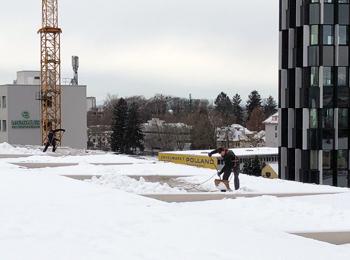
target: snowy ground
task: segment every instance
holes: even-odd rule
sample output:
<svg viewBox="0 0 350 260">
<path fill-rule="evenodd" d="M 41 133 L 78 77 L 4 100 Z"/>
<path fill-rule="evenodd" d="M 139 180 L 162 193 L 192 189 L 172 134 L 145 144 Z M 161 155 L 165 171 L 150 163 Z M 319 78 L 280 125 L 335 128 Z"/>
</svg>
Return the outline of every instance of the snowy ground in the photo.
<svg viewBox="0 0 350 260">
<path fill-rule="evenodd" d="M 139 260 L 148 259 L 152 260 L 165 259 L 183 260 L 190 259 L 206 260 L 221 259 L 229 260 L 314 259 L 350 259 L 350 247 L 333 245 L 292 235 L 287 232 L 313 231 L 350 230 L 350 193 L 307 197 L 281 198 L 266 196 L 256 198 L 188 203 L 166 203 L 139 196 L 132 193 L 167 192 L 185 192 L 179 188 L 173 188 L 161 183 L 150 183 L 138 178 L 131 178 L 124 175 L 164 175 L 193 176 L 180 178 L 184 182 L 199 183 L 212 176 L 214 171 L 167 163 L 159 163 L 151 158 L 137 158 L 107 154 L 82 155 L 78 151 L 56 157 L 44 155 L 39 153 L 32 157 L 12 159 L 0 159 L 0 259 L 9 260 L 33 259 L 38 260 L 90 260 L 131 259 Z M 349 191 L 344 189 L 251 177 L 241 175 L 243 192 L 257 191 L 272 192 Z M 54 168 L 32 169 L 20 168 L 12 162 L 75 162 L 76 166 Z M 104 175 L 99 179 L 88 181 L 79 181 L 60 176 L 69 174 L 76 175 Z M 91 165 L 92 162 L 101 163 L 129 162 L 134 164 L 126 165 Z M 212 181 L 202 184 L 202 188 L 212 190 Z"/>
</svg>

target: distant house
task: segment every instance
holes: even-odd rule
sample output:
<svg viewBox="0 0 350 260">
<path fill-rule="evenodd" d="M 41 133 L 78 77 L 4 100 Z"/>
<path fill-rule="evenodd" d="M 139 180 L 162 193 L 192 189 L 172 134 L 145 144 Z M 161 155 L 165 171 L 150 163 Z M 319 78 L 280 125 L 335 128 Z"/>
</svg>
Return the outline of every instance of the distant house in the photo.
<svg viewBox="0 0 350 260">
<path fill-rule="evenodd" d="M 259 132 L 251 131 L 241 125 L 237 124 L 232 124 L 231 126 L 225 127 L 217 128 L 217 146 L 220 147 L 242 148 L 249 147 L 258 147 L 264 145 L 264 141 L 265 135 L 263 131 Z"/>
<path fill-rule="evenodd" d="M 186 150 L 190 149 L 191 145 L 191 134 L 190 136 L 191 127 L 183 123 L 168 123 L 158 118 L 153 118 L 142 125 L 144 136 L 144 140 L 145 152 L 152 154 L 161 151 L 179 151 Z"/>
<path fill-rule="evenodd" d="M 275 113 L 275 114 L 271 116 L 263 122 L 265 125 L 265 138 L 266 146 L 271 147 L 278 147 L 278 125 L 279 117 L 278 113 Z"/>
<path fill-rule="evenodd" d="M 263 167 L 261 175 L 266 178 L 274 179 L 278 178 L 278 162 L 276 162 L 274 163 L 266 164 L 265 167 Z"/>
<path fill-rule="evenodd" d="M 107 125 L 97 125 L 93 126 L 89 126 L 88 129 L 88 143 L 87 145 L 89 150 L 102 150 L 109 151 L 111 148 L 110 144 L 111 134 L 112 136 L 111 126 Z"/>
</svg>

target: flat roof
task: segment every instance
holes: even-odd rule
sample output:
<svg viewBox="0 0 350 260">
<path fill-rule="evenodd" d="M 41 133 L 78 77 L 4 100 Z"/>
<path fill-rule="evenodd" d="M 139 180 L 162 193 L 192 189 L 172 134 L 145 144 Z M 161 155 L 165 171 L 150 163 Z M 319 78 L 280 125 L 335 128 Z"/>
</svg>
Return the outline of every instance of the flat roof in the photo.
<svg viewBox="0 0 350 260">
<path fill-rule="evenodd" d="M 229 149 L 234 152 L 236 156 L 240 157 L 241 156 L 254 156 L 259 155 L 257 156 L 268 155 L 278 155 L 278 148 L 272 147 L 256 147 L 252 148 L 235 148 Z M 187 151 L 176 151 L 160 152 L 163 153 L 173 154 L 186 155 L 191 155 L 204 156 L 209 155 L 207 154 L 213 150 L 189 150 Z M 218 153 L 217 155 L 212 155 L 218 157 L 219 157 Z"/>
</svg>

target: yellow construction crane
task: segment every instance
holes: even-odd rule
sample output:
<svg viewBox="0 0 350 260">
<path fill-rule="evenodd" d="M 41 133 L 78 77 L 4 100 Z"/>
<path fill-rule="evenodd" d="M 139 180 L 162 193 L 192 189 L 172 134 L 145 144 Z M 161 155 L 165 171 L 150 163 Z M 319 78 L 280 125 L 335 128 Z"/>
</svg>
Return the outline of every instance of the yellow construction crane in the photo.
<svg viewBox="0 0 350 260">
<path fill-rule="evenodd" d="M 44 145 L 48 132 L 50 128 L 55 129 L 61 129 L 61 78 L 60 39 L 60 35 L 62 32 L 58 25 L 58 0 L 42 0 L 42 28 L 39 30 L 41 43 L 41 83 L 40 96 L 39 98 L 41 102 L 41 130 L 42 142 Z M 62 137 L 60 131 L 58 138 L 60 141 Z"/>
</svg>

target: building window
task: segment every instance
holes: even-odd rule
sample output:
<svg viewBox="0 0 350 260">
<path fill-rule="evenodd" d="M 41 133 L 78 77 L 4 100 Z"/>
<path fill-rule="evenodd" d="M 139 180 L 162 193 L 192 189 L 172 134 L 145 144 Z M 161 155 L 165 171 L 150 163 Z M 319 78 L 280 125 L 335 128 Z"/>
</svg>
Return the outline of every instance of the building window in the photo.
<svg viewBox="0 0 350 260">
<path fill-rule="evenodd" d="M 349 0 L 338 0 L 338 3 L 349 3 Z"/>
<path fill-rule="evenodd" d="M 318 45 L 319 33 L 319 26 L 317 25 L 311 25 L 310 36 L 310 44 L 313 45 Z"/>
<path fill-rule="evenodd" d="M 334 84 L 334 72 L 333 67 L 324 67 L 323 70 L 323 85 L 326 86 L 333 86 Z"/>
<path fill-rule="evenodd" d="M 349 127 L 349 126 L 348 109 L 344 108 L 339 108 L 338 111 L 338 125 L 340 129 L 348 129 Z"/>
<path fill-rule="evenodd" d="M 324 169 L 330 170 L 331 168 L 331 151 L 328 151 L 324 150 L 323 153 L 323 158 L 322 162 L 323 168 Z"/>
<path fill-rule="evenodd" d="M 334 122 L 333 109 L 323 109 L 323 117 L 322 124 L 323 122 L 322 127 L 325 128 L 334 128 Z"/>
<path fill-rule="evenodd" d="M 346 67 L 338 67 L 338 78 L 337 82 L 338 86 L 348 86 L 348 77 L 349 73 L 348 72 L 348 68 Z"/>
<path fill-rule="evenodd" d="M 310 78 L 310 83 L 311 87 L 318 87 L 319 85 L 319 68 L 317 67 L 311 67 Z"/>
<path fill-rule="evenodd" d="M 5 132 L 7 131 L 7 124 L 6 120 L 2 120 L 2 131 Z"/>
<path fill-rule="evenodd" d="M 316 150 L 310 150 L 310 169 L 313 170 L 317 170 L 319 168 L 318 165 L 318 151 Z"/>
<path fill-rule="evenodd" d="M 338 150 L 337 153 L 337 168 L 340 169 L 347 169 L 348 167 L 348 150 Z"/>
<path fill-rule="evenodd" d="M 330 25 L 323 25 L 323 45 L 333 45 L 334 43 L 334 26 Z"/>
<path fill-rule="evenodd" d="M 2 96 L 2 103 L 1 101 L 2 105 L 2 108 L 6 108 L 7 104 L 6 103 L 6 96 Z"/>
<path fill-rule="evenodd" d="M 338 39 L 339 45 L 348 45 L 349 41 L 349 31 L 348 26 L 344 25 L 340 25 L 339 28 L 339 32 Z"/>
<path fill-rule="evenodd" d="M 278 129 L 278 126 L 275 126 L 275 131 L 279 130 Z"/>
<path fill-rule="evenodd" d="M 319 1 L 312 1 L 309 7 L 309 23 L 312 24 L 320 24 L 320 5 Z"/>
<path fill-rule="evenodd" d="M 314 109 L 310 109 L 310 128 L 318 128 L 318 122 L 317 109 L 313 108 Z"/>
</svg>

